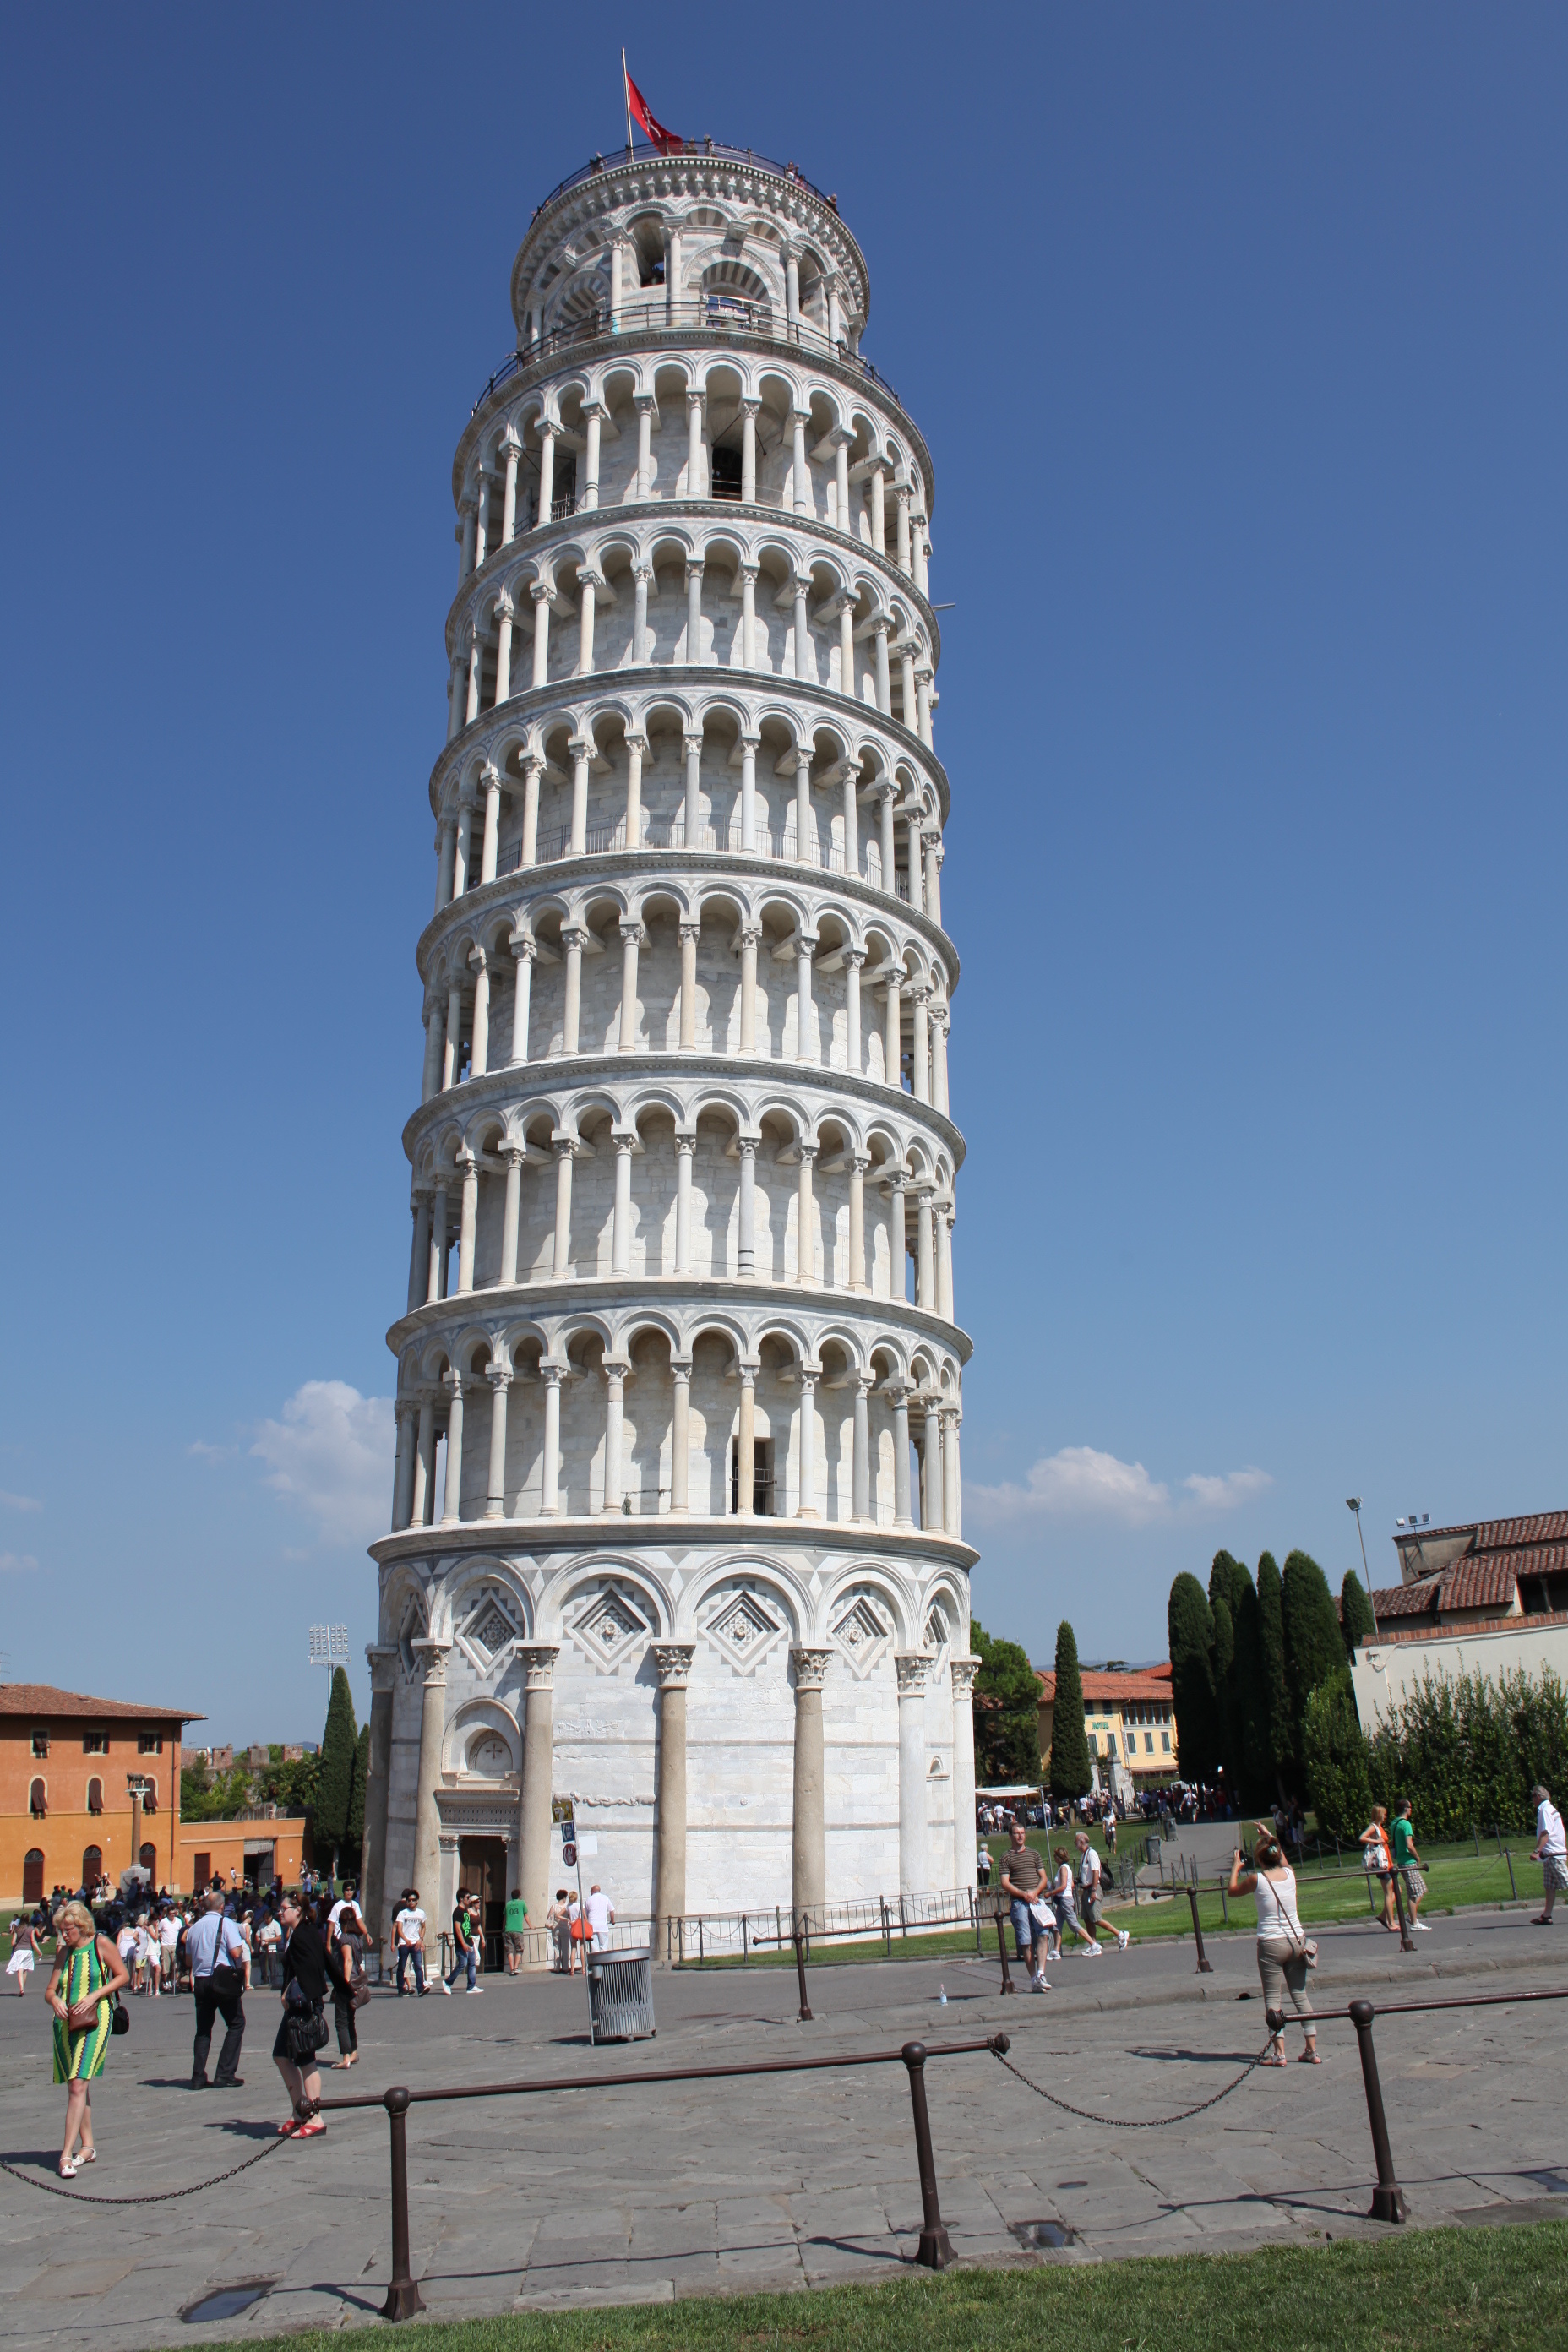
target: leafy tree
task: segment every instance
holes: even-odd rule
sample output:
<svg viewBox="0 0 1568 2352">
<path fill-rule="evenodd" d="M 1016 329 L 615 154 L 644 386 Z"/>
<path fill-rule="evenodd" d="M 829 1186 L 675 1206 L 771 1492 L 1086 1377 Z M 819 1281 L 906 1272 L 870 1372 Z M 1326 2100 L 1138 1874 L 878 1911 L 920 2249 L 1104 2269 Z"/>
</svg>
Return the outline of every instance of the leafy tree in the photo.
<svg viewBox="0 0 1568 2352">
<path fill-rule="evenodd" d="M 1338 1613 L 1327 1580 L 1318 1564 L 1299 1549 L 1289 1554 L 1282 1577 L 1282 1594 L 1286 1666 L 1293 1749 L 1300 1775 L 1305 1772 L 1304 1724 L 1306 1703 L 1319 1685 L 1344 1671 L 1344 1651 Z"/>
<path fill-rule="evenodd" d="M 370 1738 L 370 1727 L 368 1722 L 360 1731 L 355 1749 L 353 1784 L 345 1843 L 347 1850 L 347 1867 L 357 1878 L 362 1872 Z"/>
<path fill-rule="evenodd" d="M 182 1768 L 182 1818 L 195 1822 L 239 1819 L 255 1795 L 249 1771 L 237 1764 L 231 1771 L 215 1775 L 204 1765 L 199 1768 Z"/>
<path fill-rule="evenodd" d="M 271 1764 L 262 1774 L 261 1794 L 288 1815 L 313 1819 L 321 1766 L 319 1756 L 309 1755 L 287 1763 Z"/>
<path fill-rule="evenodd" d="M 974 1729 L 978 1779 L 992 1785 L 1037 1781 L 1040 1772 L 1038 1726 L 1040 1684 L 1026 1654 L 1018 1643 L 988 1636 L 978 1620 L 971 1618 L 971 1650 L 983 1661 L 975 1680 Z"/>
<path fill-rule="evenodd" d="M 358 1732 L 347 1671 L 340 1666 L 334 1670 L 320 1758 L 312 1825 L 313 1842 L 323 1857 L 346 1845 Z"/>
<path fill-rule="evenodd" d="M 1375 1623 L 1370 1601 L 1366 1592 L 1352 1569 L 1346 1571 L 1341 1589 L 1341 1622 L 1343 1643 L 1347 1654 L 1363 1644 L 1375 1638 Z"/>
<path fill-rule="evenodd" d="M 1373 1796 L 1368 1748 L 1359 1722 L 1349 1672 L 1342 1665 L 1338 1672 L 1321 1682 L 1308 1696 L 1303 1716 L 1303 1748 L 1307 1790 L 1317 1819 L 1320 1833 L 1347 1839 L 1358 1836 L 1370 1819 Z"/>
<path fill-rule="evenodd" d="M 1049 1776 L 1052 1797 L 1074 1801 L 1090 1790 L 1092 1778 L 1085 1727 L 1082 1685 L 1073 1627 L 1065 1620 L 1059 1623 L 1056 1647 L 1053 1727 Z"/>
<path fill-rule="evenodd" d="M 1219 1731 L 1213 1672 L 1214 1617 L 1210 1604 L 1197 1578 L 1184 1570 L 1173 1581 L 1168 1604 L 1168 1629 L 1173 1685 L 1173 1699 L 1183 1776 L 1193 1780 L 1212 1781 L 1219 1757 Z"/>
<path fill-rule="evenodd" d="M 1265 1785 L 1259 1801 L 1266 1801 L 1270 1785 L 1276 1793 L 1284 1793 L 1286 1774 L 1292 1770 L 1294 1751 L 1286 1671 L 1281 1574 L 1272 1555 L 1266 1550 L 1259 1558 L 1257 1584 L 1261 1667 L 1260 1678 L 1259 1747 Z"/>
</svg>

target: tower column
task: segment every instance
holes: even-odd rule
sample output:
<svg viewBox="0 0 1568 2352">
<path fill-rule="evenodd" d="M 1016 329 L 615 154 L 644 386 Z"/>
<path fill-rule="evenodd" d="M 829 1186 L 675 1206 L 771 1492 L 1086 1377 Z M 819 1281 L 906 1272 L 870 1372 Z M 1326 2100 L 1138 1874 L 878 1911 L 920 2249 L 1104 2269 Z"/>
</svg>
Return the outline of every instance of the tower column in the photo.
<svg viewBox="0 0 1568 2352">
<path fill-rule="evenodd" d="M 446 1664 L 451 1643 L 421 1636 L 411 1644 L 424 1667 L 416 1808 L 414 1879 L 427 1912 L 437 1915 L 442 1896 L 440 1882 L 440 1823 L 436 1794 L 440 1785 L 446 1705 Z"/>
<path fill-rule="evenodd" d="M 826 1899 L 824 1735 L 822 1706 L 823 1687 L 832 1658 L 829 1649 L 796 1647 L 791 1649 L 795 1696 L 793 1796 L 792 1910 L 797 1921 L 803 1911 L 819 1916 Z"/>
<path fill-rule="evenodd" d="M 520 1650 L 524 1670 L 524 1714 L 518 1828 L 519 1885 L 531 1920 L 542 1923 L 549 1903 L 553 1751 L 553 1667 L 560 1652 L 557 1645 L 526 1644 Z"/>
<path fill-rule="evenodd" d="M 684 1916 L 687 1906 L 687 1696 L 695 1643 L 659 1643 L 653 1645 L 659 1688 L 658 1735 L 655 1899 L 656 1952 L 661 1946 L 668 1958 L 671 1924 Z"/>
<path fill-rule="evenodd" d="M 505 1471 L 508 1393 L 513 1374 L 509 1364 L 491 1364 L 485 1372 L 492 1391 L 491 1420 L 485 1517 L 499 1518 L 505 1515 Z"/>
<path fill-rule="evenodd" d="M 953 1885 L 958 1888 L 974 1888 L 977 1878 L 977 1842 L 975 1832 L 975 1766 L 973 1724 L 973 1686 L 981 1662 L 977 1657 L 966 1656 L 951 1660 L 953 1725 L 953 1755 L 952 1776 L 954 1817 Z"/>
<path fill-rule="evenodd" d="M 895 1660 L 898 1681 L 900 1822 L 900 1893 L 914 1895 L 929 1892 L 929 1866 L 924 1727 L 924 1702 L 930 1659 L 926 1654 L 900 1654 Z"/>
</svg>

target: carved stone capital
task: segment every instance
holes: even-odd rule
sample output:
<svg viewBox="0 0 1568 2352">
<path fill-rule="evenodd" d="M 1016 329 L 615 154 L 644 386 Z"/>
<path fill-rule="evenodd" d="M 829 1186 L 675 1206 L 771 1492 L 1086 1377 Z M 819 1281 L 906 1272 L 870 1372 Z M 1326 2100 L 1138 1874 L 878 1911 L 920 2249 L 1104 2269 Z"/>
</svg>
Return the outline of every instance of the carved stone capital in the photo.
<svg viewBox="0 0 1568 2352">
<path fill-rule="evenodd" d="M 834 1654 L 831 1649 L 792 1645 L 790 1655 L 795 1670 L 796 1691 L 822 1691 Z"/>
<path fill-rule="evenodd" d="M 900 1696 L 922 1693 L 926 1688 L 932 1658 L 926 1653 L 896 1654 L 895 1662 Z"/>
<path fill-rule="evenodd" d="M 523 1664 L 525 1691 L 552 1691 L 553 1668 L 560 1653 L 559 1645 L 531 1643 L 518 1645 L 517 1654 Z"/>
<path fill-rule="evenodd" d="M 956 1701 L 971 1698 L 977 1675 L 983 1662 L 976 1656 L 953 1657 L 950 1662 L 950 1671 L 953 1694 Z"/>
<path fill-rule="evenodd" d="M 657 1643 L 652 1646 L 661 1690 L 687 1688 L 695 1652 L 695 1644 L 684 1643 Z"/>
</svg>

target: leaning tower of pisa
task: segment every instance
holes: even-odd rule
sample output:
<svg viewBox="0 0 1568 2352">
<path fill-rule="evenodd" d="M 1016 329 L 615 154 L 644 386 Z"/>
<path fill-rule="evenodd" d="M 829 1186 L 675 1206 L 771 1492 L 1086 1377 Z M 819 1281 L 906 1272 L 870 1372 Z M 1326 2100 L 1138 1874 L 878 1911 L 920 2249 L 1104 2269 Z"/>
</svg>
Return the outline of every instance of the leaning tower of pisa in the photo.
<svg viewBox="0 0 1568 2352">
<path fill-rule="evenodd" d="M 973 1885 L 975 1856 L 968 1548 L 962 1538 L 962 1366 L 951 1248 L 962 1140 L 949 1112 L 949 1028 L 958 961 L 941 911 L 948 779 L 933 743 L 939 635 L 929 591 L 932 467 L 919 430 L 860 348 L 870 302 L 866 263 L 836 204 L 794 171 L 708 142 L 683 153 L 593 161 L 539 205 L 511 271 L 516 347 L 481 392 L 453 460 L 458 583 L 446 623 L 449 709 L 431 777 L 435 910 L 416 948 L 425 1020 L 421 1098 L 405 1125 L 413 1230 L 405 1308 L 388 1333 L 398 1368 L 393 1530 L 372 1548 L 380 1578 L 367 1809 L 368 1896 L 377 1916 L 411 1883 L 434 1918 L 463 1883 L 492 1901 L 520 1885 L 539 1923 L 561 1860 L 552 1801 L 568 1798 L 623 1922 L 936 1893 Z"/>
</svg>

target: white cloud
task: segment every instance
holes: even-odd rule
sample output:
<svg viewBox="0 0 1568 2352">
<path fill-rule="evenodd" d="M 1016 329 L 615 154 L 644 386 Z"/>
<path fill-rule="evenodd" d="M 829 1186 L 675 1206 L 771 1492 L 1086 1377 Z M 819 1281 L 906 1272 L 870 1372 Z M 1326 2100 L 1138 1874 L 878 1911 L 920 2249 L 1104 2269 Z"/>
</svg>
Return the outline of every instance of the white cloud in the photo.
<svg viewBox="0 0 1568 2352">
<path fill-rule="evenodd" d="M 0 1573 L 36 1571 L 38 1567 L 38 1559 L 33 1555 L 20 1555 L 7 1550 L 0 1553 Z"/>
<path fill-rule="evenodd" d="M 22 1512 L 38 1512 L 43 1508 L 41 1500 L 28 1496 L 0 1490 L 0 1505 Z"/>
<path fill-rule="evenodd" d="M 284 1404 L 280 1420 L 263 1422 L 250 1454 L 266 1464 L 267 1481 L 277 1493 L 298 1504 L 315 1523 L 320 1538 L 332 1546 L 360 1547 L 386 1530 L 390 1498 L 390 1477 L 395 1447 L 393 1400 L 364 1397 L 348 1382 L 314 1381 L 304 1383 Z"/>
<path fill-rule="evenodd" d="M 1270 1474 L 1254 1466 L 1217 1475 L 1190 1474 L 1183 1482 L 1197 1508 L 1206 1510 L 1222 1510 L 1233 1508 L 1264 1492 L 1272 1483 Z"/>
<path fill-rule="evenodd" d="M 212 1461 L 220 1461 L 233 1458 L 239 1451 L 237 1445 L 216 1444 L 204 1441 L 194 1441 L 187 1446 L 187 1454 L 191 1456 Z"/>
<path fill-rule="evenodd" d="M 1272 1484 L 1268 1473 L 1253 1468 L 1215 1475 L 1194 1473 L 1183 1481 L 1184 1496 L 1174 1496 L 1168 1483 L 1153 1479 L 1142 1462 L 1124 1462 L 1113 1454 L 1087 1446 L 1066 1447 L 1034 1463 L 1022 1485 L 1007 1481 L 994 1486 L 970 1483 L 965 1496 L 980 1524 L 996 1525 L 1038 1517 L 1100 1518 L 1132 1527 L 1235 1507 Z"/>
</svg>

